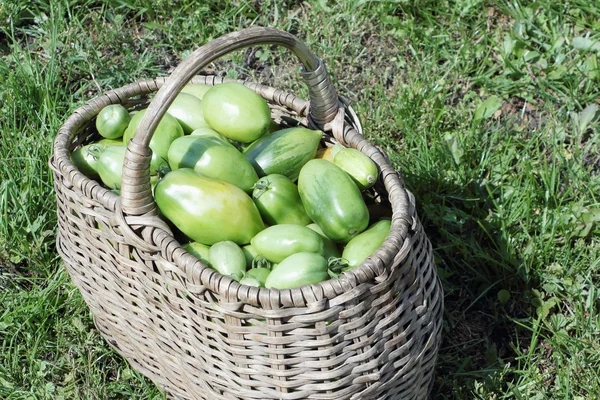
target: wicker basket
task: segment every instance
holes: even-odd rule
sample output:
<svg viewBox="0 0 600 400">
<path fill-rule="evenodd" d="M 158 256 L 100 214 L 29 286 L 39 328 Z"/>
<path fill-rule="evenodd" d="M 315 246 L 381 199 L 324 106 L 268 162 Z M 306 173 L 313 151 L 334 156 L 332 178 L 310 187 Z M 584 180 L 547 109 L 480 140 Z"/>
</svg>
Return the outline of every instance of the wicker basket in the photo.
<svg viewBox="0 0 600 400">
<path fill-rule="evenodd" d="M 99 331 L 134 367 L 164 389 L 173 399 L 425 399 L 430 391 L 440 339 L 443 295 L 432 257 L 432 249 L 415 212 L 414 199 L 382 152 L 362 138 L 360 123 L 346 102 L 337 96 L 322 62 L 291 34 L 272 29 L 252 28 L 215 39 L 190 55 L 169 78 L 142 81 L 108 92 L 76 110 L 66 121 L 57 135 L 50 164 L 54 173 L 59 225 L 57 247 L 73 280 L 87 302 Z M 309 89 L 310 102 L 280 90 L 250 82 L 242 82 L 265 98 L 271 106 L 273 116 L 323 130 L 325 138 L 359 149 L 373 159 L 381 170 L 381 194 L 390 200 L 393 212 L 391 232 L 383 245 L 359 267 L 323 283 L 287 290 L 264 289 L 241 285 L 207 267 L 183 249 L 157 214 L 149 179 L 150 151 L 148 145 L 158 121 L 186 82 L 218 84 L 229 80 L 218 77 L 197 75 L 205 65 L 233 50 L 256 44 L 279 44 L 293 51 L 304 65 L 303 78 Z M 157 92 L 127 150 L 120 196 L 84 176 L 71 164 L 70 153 L 77 147 L 94 139 L 94 118 L 105 105 L 120 103 L 128 107 L 147 105 L 152 92 Z"/>
</svg>

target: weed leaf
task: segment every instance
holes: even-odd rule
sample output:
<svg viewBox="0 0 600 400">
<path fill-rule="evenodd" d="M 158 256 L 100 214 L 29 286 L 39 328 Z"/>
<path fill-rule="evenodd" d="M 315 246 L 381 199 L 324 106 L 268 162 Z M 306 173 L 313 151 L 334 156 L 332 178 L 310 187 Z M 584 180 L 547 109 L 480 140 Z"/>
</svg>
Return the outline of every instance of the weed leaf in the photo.
<svg viewBox="0 0 600 400">
<path fill-rule="evenodd" d="M 575 49 L 585 51 L 600 51 L 600 41 L 584 37 L 576 37 L 572 39 L 572 44 Z"/>
<path fill-rule="evenodd" d="M 502 105 L 502 101 L 498 97 L 494 96 L 491 96 L 483 102 L 478 105 L 475 111 L 475 115 L 474 117 L 475 121 L 486 119 L 490 118 Z"/>
</svg>

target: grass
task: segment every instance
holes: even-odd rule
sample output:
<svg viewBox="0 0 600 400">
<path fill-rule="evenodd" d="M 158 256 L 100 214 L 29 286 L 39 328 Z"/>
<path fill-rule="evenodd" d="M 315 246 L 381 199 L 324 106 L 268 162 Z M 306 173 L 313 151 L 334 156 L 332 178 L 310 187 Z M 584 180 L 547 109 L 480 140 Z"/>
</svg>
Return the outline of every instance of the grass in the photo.
<svg viewBox="0 0 600 400">
<path fill-rule="evenodd" d="M 251 25 L 273 26 L 296 33 L 325 61 L 340 93 L 351 99 L 370 140 L 385 149 L 417 198 L 419 214 L 433 245 L 445 291 L 444 338 L 440 352 L 433 397 L 441 399 L 591 399 L 600 397 L 600 286 L 600 129 L 599 124 L 600 6 L 586 0 L 492 1 L 481 0 L 311 1 L 299 3 L 286 0 L 179 2 L 135 0 L 63 1 L 17 2 L 0 5 L 0 393 L 2 399 L 86 398 L 164 398 L 157 388 L 127 365 L 99 336 L 81 297 L 70 281 L 55 251 L 56 221 L 52 179 L 47 164 L 56 131 L 72 110 L 100 92 L 143 78 L 167 74 L 192 50 L 214 37 Z M 282 50 L 266 47 L 239 52 L 211 66 L 214 70 L 228 70 L 231 76 L 250 77 L 305 94 L 293 58 Z"/>
</svg>

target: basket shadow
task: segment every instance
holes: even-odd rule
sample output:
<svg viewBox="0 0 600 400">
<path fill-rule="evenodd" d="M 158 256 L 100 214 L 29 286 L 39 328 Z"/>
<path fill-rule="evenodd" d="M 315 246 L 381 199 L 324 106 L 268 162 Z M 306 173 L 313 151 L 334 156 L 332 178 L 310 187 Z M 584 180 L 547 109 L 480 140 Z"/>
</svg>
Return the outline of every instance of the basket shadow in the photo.
<svg viewBox="0 0 600 400">
<path fill-rule="evenodd" d="M 406 186 L 414 193 L 417 200 L 417 211 L 426 232 L 433 245 L 437 269 L 445 291 L 445 304 L 443 334 L 443 341 L 440 348 L 432 399 L 459 399 L 476 397 L 476 387 L 483 387 L 494 392 L 507 390 L 508 384 L 515 376 L 506 364 L 515 365 L 515 347 L 528 348 L 531 338 L 531 332 L 516 323 L 516 319 L 535 317 L 535 308 L 532 304 L 531 288 L 535 288 L 535 278 L 525 276 L 523 262 L 513 252 L 510 244 L 502 238 L 501 227 L 491 223 L 487 217 L 491 208 L 489 195 L 495 190 L 476 183 L 467 187 L 459 187 L 450 182 L 440 180 L 432 174 L 410 175 L 404 174 Z"/>
</svg>

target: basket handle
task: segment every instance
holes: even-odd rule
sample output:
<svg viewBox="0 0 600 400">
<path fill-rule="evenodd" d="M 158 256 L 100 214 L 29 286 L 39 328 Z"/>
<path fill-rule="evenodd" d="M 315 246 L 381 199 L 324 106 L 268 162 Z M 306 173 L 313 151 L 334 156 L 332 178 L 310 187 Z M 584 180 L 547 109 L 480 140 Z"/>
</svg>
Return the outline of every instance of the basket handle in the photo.
<svg viewBox="0 0 600 400">
<path fill-rule="evenodd" d="M 340 108 L 340 101 L 322 61 L 312 54 L 306 45 L 292 34 L 272 28 L 253 27 L 219 37 L 199 48 L 187 57 L 173 72 L 152 100 L 133 137 L 128 144 L 124 165 L 120 197 L 120 205 L 124 214 L 132 216 L 149 216 L 158 214 L 152 195 L 149 172 L 151 156 L 149 144 L 159 122 L 183 87 L 209 63 L 228 53 L 249 46 L 263 44 L 276 44 L 287 48 L 293 52 L 303 64 L 302 76 L 309 89 L 310 103 L 308 118 L 311 124 L 320 129 L 335 118 Z"/>
</svg>

